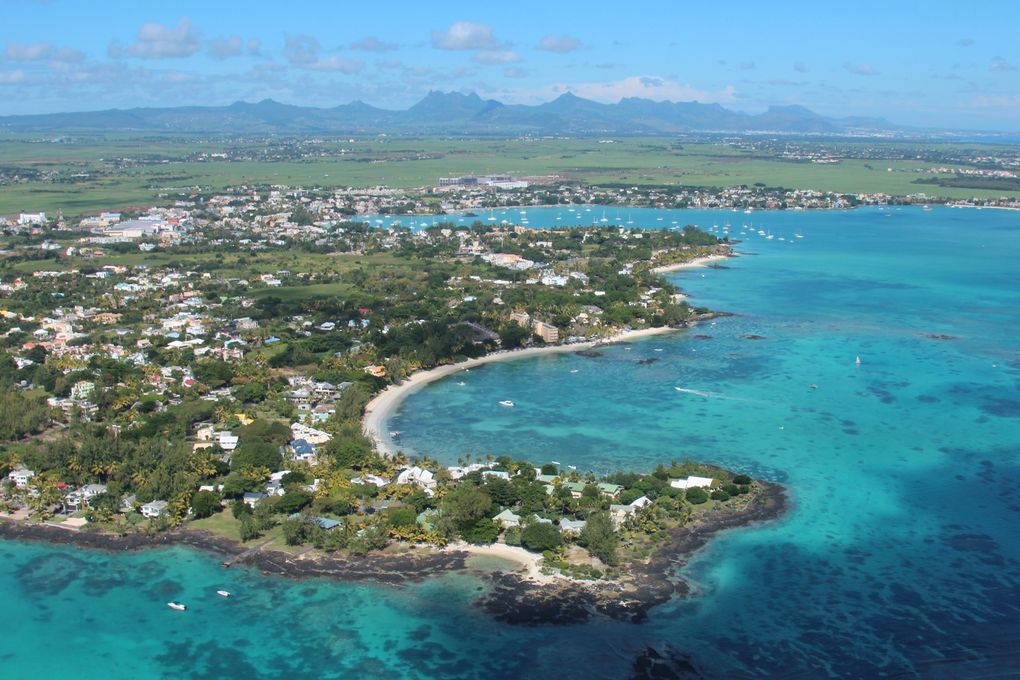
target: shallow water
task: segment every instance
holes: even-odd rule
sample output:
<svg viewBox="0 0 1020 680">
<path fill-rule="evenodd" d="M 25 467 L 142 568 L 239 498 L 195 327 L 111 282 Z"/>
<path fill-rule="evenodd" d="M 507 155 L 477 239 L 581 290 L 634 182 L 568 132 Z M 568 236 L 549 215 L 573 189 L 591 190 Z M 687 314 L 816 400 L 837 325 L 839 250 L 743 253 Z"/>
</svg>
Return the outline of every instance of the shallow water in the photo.
<svg viewBox="0 0 1020 680">
<path fill-rule="evenodd" d="M 484 583 L 472 574 L 446 577 L 400 588 L 266 578 L 245 570 L 222 570 L 214 557 L 183 549 L 117 555 L 38 545 L 0 542 L 0 585 L 8 621 L 0 646 L 4 677 L 52 676 L 73 669 L 79 677 L 192 677 L 318 675 L 325 677 L 626 677 L 634 656 L 649 645 L 685 654 L 705 676 L 967 677 L 1020 672 L 1015 642 L 1020 636 L 1020 353 L 1015 336 L 1020 324 L 1020 212 L 892 208 L 833 213 L 769 213 L 618 211 L 643 227 L 730 225 L 731 236 L 750 221 L 776 238 L 749 236 L 739 250 L 756 253 L 727 263 L 728 270 L 693 270 L 673 275 L 701 304 L 738 314 L 691 331 L 604 349 L 601 358 L 556 355 L 488 365 L 428 386 L 410 397 L 389 425 L 407 446 L 451 463 L 465 454 L 508 454 L 604 471 L 621 468 L 645 469 L 671 458 L 707 460 L 787 484 L 793 507 L 780 522 L 724 534 L 683 570 L 700 596 L 661 607 L 641 626 L 603 621 L 575 627 L 517 628 L 491 622 L 469 605 Z M 528 209 L 531 226 L 555 222 L 555 209 Z M 170 598 L 188 602 L 188 613 L 165 609 Z M 239 594 L 228 601 L 214 596 L 220 587 Z"/>
<path fill-rule="evenodd" d="M 702 459 L 785 483 L 794 506 L 783 522 L 724 535 L 685 570 L 704 597 L 660 609 L 648 629 L 648 639 L 671 643 L 712 674 L 823 673 L 870 676 L 875 672 L 950 672 L 1020 667 L 1009 641 L 1020 639 L 1020 469 L 1020 352 L 1015 335 L 1020 327 L 1020 213 L 940 208 L 738 215 L 779 238 L 748 237 L 738 250 L 756 253 L 727 263 L 728 270 L 690 270 L 673 277 L 702 304 L 738 314 L 685 333 L 605 349 L 602 357 L 556 356 L 493 364 L 432 385 L 411 397 L 390 424 L 415 450 L 452 462 L 466 450 L 477 455 L 506 453 L 604 471 L 624 467 L 647 469 L 663 459 Z M 737 219 L 736 214 L 694 215 L 703 227 Z M 515 409 L 500 409 L 499 399 L 513 399 Z"/>
</svg>

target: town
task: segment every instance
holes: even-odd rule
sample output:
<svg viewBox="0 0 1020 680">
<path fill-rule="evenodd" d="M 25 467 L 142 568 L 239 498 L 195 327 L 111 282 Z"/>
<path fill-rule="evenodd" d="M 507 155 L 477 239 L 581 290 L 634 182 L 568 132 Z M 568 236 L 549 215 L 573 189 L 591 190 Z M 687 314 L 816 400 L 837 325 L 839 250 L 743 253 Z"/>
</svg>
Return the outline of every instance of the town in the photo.
<svg viewBox="0 0 1020 680">
<path fill-rule="evenodd" d="M 10 517 L 72 530 L 118 534 L 159 532 L 183 525 L 237 541 L 264 541 L 359 553 L 401 545 L 500 542 L 547 554 L 546 564 L 576 575 L 604 575 L 626 555 L 646 555 L 652 537 L 716 506 L 748 504 L 760 487 L 749 478 L 687 463 L 599 479 L 590 473 L 471 451 L 457 467 L 379 449 L 362 428 L 361 417 L 371 396 L 421 369 L 521 347 L 589 343 L 633 329 L 683 326 L 707 315 L 657 271 L 701 258 L 731 256 L 730 243 L 694 227 L 645 231 L 618 225 L 543 229 L 474 219 L 469 225 L 441 220 L 426 226 L 373 226 L 348 214 L 386 210 L 379 197 L 351 204 L 349 197 L 274 186 L 192 198 L 139 211 L 108 211 L 71 220 L 24 212 L 7 223 L 0 272 L 3 406 L 0 508 Z M 562 561 L 569 545 L 584 545 L 600 567 Z"/>
</svg>

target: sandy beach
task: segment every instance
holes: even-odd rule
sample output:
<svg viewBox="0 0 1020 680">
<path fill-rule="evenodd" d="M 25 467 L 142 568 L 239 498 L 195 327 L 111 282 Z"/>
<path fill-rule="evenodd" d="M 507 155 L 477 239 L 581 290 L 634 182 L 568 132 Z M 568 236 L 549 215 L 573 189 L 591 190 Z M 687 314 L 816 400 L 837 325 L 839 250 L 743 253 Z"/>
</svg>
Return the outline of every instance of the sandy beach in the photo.
<svg viewBox="0 0 1020 680">
<path fill-rule="evenodd" d="M 460 540 L 443 548 L 441 552 L 451 552 L 455 553 L 464 552 L 474 556 L 485 557 L 492 557 L 516 563 L 521 565 L 520 577 L 538 583 L 554 583 L 559 581 L 556 577 L 542 573 L 540 565 L 542 560 L 542 555 L 530 552 L 522 547 L 509 546 L 503 543 L 495 543 L 488 545 L 474 545 Z"/>
<path fill-rule="evenodd" d="M 389 386 L 368 403 L 362 420 L 364 432 L 375 444 L 380 454 L 388 456 L 396 451 L 385 427 L 386 421 L 395 408 L 410 394 L 427 384 L 458 372 L 488 363 L 526 358 L 549 354 L 578 351 L 592 348 L 596 346 L 628 341 L 644 337 L 674 332 L 682 329 L 667 327 L 658 327 L 645 329 L 625 331 L 603 339 L 579 343 L 494 352 L 484 356 L 415 373 L 398 385 Z"/>
<path fill-rule="evenodd" d="M 651 270 L 654 273 L 665 273 L 706 266 L 715 262 L 723 261 L 729 259 L 735 255 L 711 255 L 680 263 L 656 267 Z"/>
</svg>

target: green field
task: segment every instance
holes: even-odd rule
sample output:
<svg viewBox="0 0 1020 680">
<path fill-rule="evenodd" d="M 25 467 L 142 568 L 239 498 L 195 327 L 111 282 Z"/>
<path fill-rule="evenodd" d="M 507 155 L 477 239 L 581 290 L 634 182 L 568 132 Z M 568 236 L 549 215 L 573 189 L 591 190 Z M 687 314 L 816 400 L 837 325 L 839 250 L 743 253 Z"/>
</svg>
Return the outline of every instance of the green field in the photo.
<svg viewBox="0 0 1020 680">
<path fill-rule="evenodd" d="M 60 172 L 61 182 L 30 181 L 0 187 L 0 214 L 41 210 L 68 214 L 151 205 L 183 193 L 215 191 L 244 184 L 281 184 L 312 187 L 376 186 L 415 187 L 433 184 L 443 175 L 510 173 L 518 175 L 555 174 L 593 184 L 680 185 L 723 187 L 755 184 L 837 192 L 905 194 L 924 192 L 954 198 L 1020 196 L 1020 192 L 915 184 L 916 179 L 936 177 L 915 170 L 933 166 L 934 162 L 851 159 L 824 165 L 781 159 L 778 155 L 708 143 L 677 144 L 667 139 L 634 138 L 603 144 L 591 139 L 497 139 L 387 138 L 320 142 L 315 157 L 292 160 L 185 160 L 194 154 L 227 151 L 258 154 L 264 151 L 258 144 L 223 139 L 210 141 L 152 137 L 138 138 L 108 136 L 57 144 L 0 136 L 0 167 Z M 851 142 L 839 147 L 876 147 L 879 143 Z M 908 146 L 888 144 L 886 148 L 913 148 Z M 953 150 L 949 145 L 939 145 L 938 150 Z"/>
</svg>

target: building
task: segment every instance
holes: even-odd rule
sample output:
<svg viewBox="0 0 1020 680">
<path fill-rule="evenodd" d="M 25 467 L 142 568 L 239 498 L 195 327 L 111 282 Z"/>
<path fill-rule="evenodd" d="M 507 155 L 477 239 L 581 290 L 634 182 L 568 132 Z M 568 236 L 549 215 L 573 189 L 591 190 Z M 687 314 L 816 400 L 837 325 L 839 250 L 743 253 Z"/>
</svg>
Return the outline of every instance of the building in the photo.
<svg viewBox="0 0 1020 680">
<path fill-rule="evenodd" d="M 149 519 L 159 518 L 165 514 L 169 502 L 162 500 L 156 500 L 142 505 L 140 511 L 143 516 Z"/>
<path fill-rule="evenodd" d="M 533 333 L 542 339 L 545 343 L 554 343 L 558 342 L 560 337 L 558 328 L 550 324 L 541 321 L 535 320 L 532 323 L 532 329 Z"/>
<path fill-rule="evenodd" d="M 35 476 L 35 472 L 24 467 L 19 467 L 8 473 L 8 478 L 12 481 L 16 488 L 27 488 L 30 479 Z"/>
<path fill-rule="evenodd" d="M 679 489 L 700 488 L 710 488 L 714 480 L 709 478 L 690 476 L 688 478 L 673 480 L 670 483 L 671 487 Z"/>
<path fill-rule="evenodd" d="M 493 520 L 499 523 L 504 530 L 512 527 L 519 527 L 521 522 L 521 517 L 510 510 L 507 509 L 502 511 L 492 518 Z"/>
<path fill-rule="evenodd" d="M 510 314 L 511 321 L 513 321 L 526 328 L 530 326 L 531 322 L 530 314 L 526 312 L 521 312 L 515 311 Z"/>
</svg>

